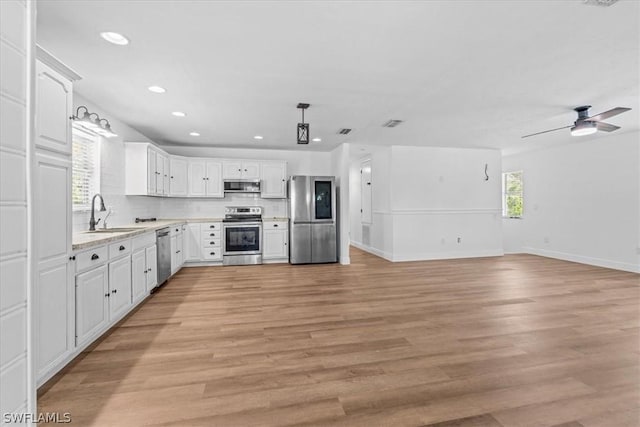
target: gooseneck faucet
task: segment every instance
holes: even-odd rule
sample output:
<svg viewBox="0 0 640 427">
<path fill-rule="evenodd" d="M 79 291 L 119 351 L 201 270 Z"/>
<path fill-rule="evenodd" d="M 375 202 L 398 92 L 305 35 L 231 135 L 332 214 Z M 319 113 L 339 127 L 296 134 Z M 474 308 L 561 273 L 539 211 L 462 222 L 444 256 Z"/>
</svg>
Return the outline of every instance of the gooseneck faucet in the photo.
<svg viewBox="0 0 640 427">
<path fill-rule="evenodd" d="M 96 197 L 100 197 L 101 205 L 99 211 L 106 211 L 106 210 L 103 197 L 98 193 L 97 193 L 93 196 L 91 204 L 91 215 L 89 223 L 89 231 L 95 231 L 95 227 L 100 220 L 96 221 L 95 218 L 95 201 Z"/>
</svg>

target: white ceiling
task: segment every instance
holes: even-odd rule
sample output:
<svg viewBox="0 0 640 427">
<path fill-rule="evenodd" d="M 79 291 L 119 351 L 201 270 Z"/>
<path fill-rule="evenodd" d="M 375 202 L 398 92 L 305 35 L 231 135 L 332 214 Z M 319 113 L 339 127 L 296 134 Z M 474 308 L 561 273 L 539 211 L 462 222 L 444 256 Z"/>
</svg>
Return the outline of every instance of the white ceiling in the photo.
<svg viewBox="0 0 640 427">
<path fill-rule="evenodd" d="M 631 107 L 635 110 L 607 120 L 624 128 L 611 134 L 640 130 L 639 80 L 640 30 L 640 1 L 622 0 L 610 7 L 584 5 L 582 0 L 456 1 L 401 2 L 397 1 L 303 1 L 81 1 L 38 1 L 37 42 L 85 77 L 75 87 L 80 94 L 158 143 L 315 150 L 329 150 L 343 142 L 376 145 L 410 145 L 501 148 L 507 151 L 572 142 L 568 129 L 522 140 L 521 135 L 567 125 L 576 120 L 572 107 L 590 103 L 593 114 L 618 106 Z M 322 137 L 322 142 L 298 147 L 295 140 L 296 124 L 300 120 L 299 101 L 312 104 L 304 117 L 311 127 L 311 137 Z M 121 32 L 132 41 L 127 47 L 115 46 L 104 41 L 98 34 L 103 31 Z M 389 118 L 406 121 L 395 129 L 381 127 Z M 162 85 L 168 92 L 160 95 L 146 91 L 149 85 Z M 336 134 L 343 126 L 354 129 L 347 137 Z M 186 111 L 187 118 L 172 117 L 171 111 Z M 600 133 L 583 139 L 606 138 L 609 134 Z M 193 130 L 202 134 L 198 138 L 187 135 Z M 253 135 L 264 135 L 261 141 L 254 140 Z"/>
</svg>

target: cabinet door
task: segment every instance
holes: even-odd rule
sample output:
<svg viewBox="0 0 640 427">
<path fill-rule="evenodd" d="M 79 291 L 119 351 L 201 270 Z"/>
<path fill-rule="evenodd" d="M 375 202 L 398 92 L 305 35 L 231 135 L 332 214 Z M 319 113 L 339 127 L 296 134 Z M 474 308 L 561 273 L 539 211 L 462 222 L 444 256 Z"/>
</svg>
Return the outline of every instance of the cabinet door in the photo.
<svg viewBox="0 0 640 427">
<path fill-rule="evenodd" d="M 236 161 L 232 160 L 224 160 L 223 163 L 223 170 L 222 174 L 224 179 L 242 179 L 243 175 L 242 174 L 242 162 L 239 160 Z"/>
<path fill-rule="evenodd" d="M 157 169 L 157 151 L 148 148 L 147 155 L 147 194 L 152 195 L 157 195 L 157 187 L 158 177 L 159 173 Z"/>
<path fill-rule="evenodd" d="M 286 162 L 263 162 L 261 166 L 261 198 L 286 198 Z"/>
<path fill-rule="evenodd" d="M 224 197 L 223 183 L 222 178 L 222 166 L 221 162 L 215 161 L 206 161 L 206 195 L 210 197 Z"/>
<path fill-rule="evenodd" d="M 146 294 L 146 278 L 148 271 L 146 265 L 146 253 L 145 249 L 140 249 L 132 255 L 131 259 L 132 279 L 132 298 L 134 302 L 144 298 Z"/>
<path fill-rule="evenodd" d="M 67 155 L 71 155 L 72 148 L 71 127 L 71 122 L 70 118 L 73 114 L 72 107 L 72 84 L 69 80 L 39 61 L 36 61 L 36 99 L 35 103 L 36 131 L 35 145 L 39 147 L 51 150 Z"/>
<path fill-rule="evenodd" d="M 242 179 L 260 179 L 260 163 L 257 161 L 242 161 Z"/>
<path fill-rule="evenodd" d="M 131 257 L 127 256 L 109 263 L 109 293 L 110 291 L 109 301 L 110 321 L 117 319 L 131 306 L 132 302 L 131 297 L 132 293 L 131 272 Z"/>
<path fill-rule="evenodd" d="M 160 153 L 156 153 L 156 177 L 157 175 L 156 184 L 156 192 L 155 194 L 160 196 L 165 194 L 165 190 L 164 186 L 165 180 L 164 181 L 165 172 L 164 166 L 165 166 L 164 156 Z"/>
<path fill-rule="evenodd" d="M 182 230 L 176 235 L 176 264 L 177 266 L 176 271 L 177 271 L 181 268 L 184 263 L 184 234 Z"/>
<path fill-rule="evenodd" d="M 204 161 L 195 161 L 189 160 L 188 165 L 188 195 L 196 197 L 202 197 L 206 195 L 206 165 Z"/>
<path fill-rule="evenodd" d="M 161 155 L 163 164 L 163 188 L 162 195 L 167 196 L 169 195 L 170 189 L 170 170 L 169 157 L 165 155 Z"/>
<path fill-rule="evenodd" d="M 109 293 L 107 275 L 107 266 L 102 266 L 76 276 L 76 344 L 79 346 L 89 341 L 103 330 L 107 325 L 109 321 Z"/>
<path fill-rule="evenodd" d="M 171 157 L 170 162 L 170 189 L 169 194 L 172 196 L 182 197 L 187 195 L 187 160 L 180 158 Z"/>
<path fill-rule="evenodd" d="M 157 286 L 158 282 L 157 277 L 157 270 L 156 272 L 157 264 L 157 249 L 156 245 L 154 245 L 145 249 L 146 257 L 146 266 L 147 270 L 146 279 L 146 291 L 147 293 Z"/>
<path fill-rule="evenodd" d="M 73 285 L 70 286 L 70 264 L 68 260 L 61 264 L 38 272 L 37 289 L 37 314 L 36 318 L 37 326 L 37 358 L 38 378 L 43 375 L 73 351 L 75 346 L 74 335 L 74 300 Z"/>
<path fill-rule="evenodd" d="M 178 269 L 177 258 L 177 237 L 178 236 L 174 235 L 170 237 L 171 264 L 171 272 L 172 276 Z"/>
<path fill-rule="evenodd" d="M 263 244 L 264 242 L 263 251 L 263 259 L 269 259 L 288 258 L 288 230 L 269 230 L 265 229 L 263 232 Z"/>
<path fill-rule="evenodd" d="M 199 223 L 189 223 L 186 230 L 185 235 L 184 243 L 185 249 L 185 261 L 201 261 L 200 240 L 200 230 L 201 228 Z"/>
</svg>

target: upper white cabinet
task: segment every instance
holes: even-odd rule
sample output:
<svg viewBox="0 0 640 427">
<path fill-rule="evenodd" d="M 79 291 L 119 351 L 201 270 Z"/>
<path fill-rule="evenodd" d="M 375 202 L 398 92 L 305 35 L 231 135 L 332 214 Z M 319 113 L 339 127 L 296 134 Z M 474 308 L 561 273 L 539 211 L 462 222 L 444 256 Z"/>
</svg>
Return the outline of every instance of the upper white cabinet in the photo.
<svg viewBox="0 0 640 427">
<path fill-rule="evenodd" d="M 222 178 L 222 162 L 218 160 L 202 159 L 190 159 L 188 162 L 188 196 L 195 197 L 224 197 Z"/>
<path fill-rule="evenodd" d="M 181 157 L 171 156 L 170 159 L 169 173 L 170 177 L 169 188 L 169 195 L 175 197 L 182 197 L 187 196 L 187 177 L 188 163 L 187 159 Z"/>
<path fill-rule="evenodd" d="M 132 195 L 169 196 L 170 187 L 170 178 L 169 172 L 170 168 L 169 155 L 158 149 L 154 145 L 147 143 L 125 143 L 125 195 Z"/>
<path fill-rule="evenodd" d="M 260 165 L 259 161 L 245 160 L 223 160 L 223 179 L 260 179 Z"/>
<path fill-rule="evenodd" d="M 261 164 L 260 176 L 261 182 L 261 198 L 286 198 L 287 163 L 283 161 L 263 161 Z"/>
<path fill-rule="evenodd" d="M 73 113 L 72 81 L 80 78 L 77 74 L 59 62 L 44 50 L 38 48 L 38 61 L 36 61 L 36 84 L 35 88 L 36 96 L 35 106 L 36 128 L 36 135 L 35 142 L 37 147 L 67 155 L 71 155 L 72 148 L 71 129 L 71 117 Z"/>
</svg>

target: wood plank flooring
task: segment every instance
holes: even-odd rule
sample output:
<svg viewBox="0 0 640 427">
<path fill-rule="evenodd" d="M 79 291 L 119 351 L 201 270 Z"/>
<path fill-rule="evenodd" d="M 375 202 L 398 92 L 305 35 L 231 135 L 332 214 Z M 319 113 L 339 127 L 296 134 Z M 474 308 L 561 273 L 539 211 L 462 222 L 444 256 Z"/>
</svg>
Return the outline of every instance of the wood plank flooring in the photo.
<svg viewBox="0 0 640 427">
<path fill-rule="evenodd" d="M 640 426 L 640 275 L 522 254 L 478 259 L 393 263 L 352 248 L 352 265 L 272 265 L 214 268 L 186 268 L 89 351 L 83 354 L 39 391 L 39 412 L 70 412 L 75 426 L 259 426 L 310 425 L 364 426 L 539 426 L 604 427 Z"/>
</svg>

